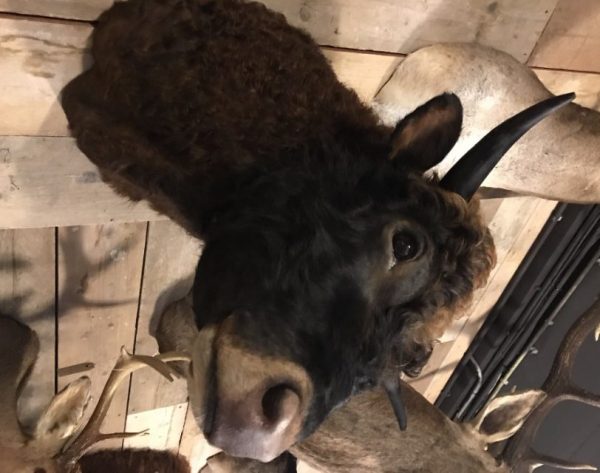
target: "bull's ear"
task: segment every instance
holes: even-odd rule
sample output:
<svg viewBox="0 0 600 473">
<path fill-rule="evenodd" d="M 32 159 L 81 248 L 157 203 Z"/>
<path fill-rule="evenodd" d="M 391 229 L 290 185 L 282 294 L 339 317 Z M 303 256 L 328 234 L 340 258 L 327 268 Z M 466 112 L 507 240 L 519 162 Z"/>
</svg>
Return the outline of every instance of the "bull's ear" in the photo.
<svg viewBox="0 0 600 473">
<path fill-rule="evenodd" d="M 481 435 L 487 444 L 498 442 L 509 438 L 519 430 L 531 412 L 545 399 L 546 395 L 543 391 L 537 390 L 530 390 L 522 393 L 497 397 L 492 401 L 470 422 L 466 424 L 471 427 Z"/>
<path fill-rule="evenodd" d="M 90 398 L 91 383 L 89 377 L 82 377 L 71 383 L 54 397 L 40 418 L 36 426 L 34 434 L 34 440 L 41 444 L 45 449 L 57 452 L 68 439 L 72 435 L 77 431 L 83 418 L 84 412 Z"/>
<path fill-rule="evenodd" d="M 391 141 L 391 158 L 398 161 L 398 163 L 422 173 L 436 165 L 443 159 L 452 148 L 458 139 L 461 131 L 463 111 L 461 103 L 457 95 L 445 93 L 430 100 L 399 121 L 392 134 Z"/>
</svg>

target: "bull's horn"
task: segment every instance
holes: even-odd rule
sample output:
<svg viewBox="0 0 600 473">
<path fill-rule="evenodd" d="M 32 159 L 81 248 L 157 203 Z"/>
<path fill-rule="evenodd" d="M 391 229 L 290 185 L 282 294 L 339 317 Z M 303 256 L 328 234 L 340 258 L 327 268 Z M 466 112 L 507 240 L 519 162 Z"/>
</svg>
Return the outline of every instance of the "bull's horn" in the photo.
<svg viewBox="0 0 600 473">
<path fill-rule="evenodd" d="M 448 172 L 439 184 L 445 189 L 459 194 L 468 202 L 501 158 L 520 137 L 545 117 L 572 101 L 575 97 L 574 92 L 563 95 L 552 97 L 530 107 L 503 122 L 491 131 L 466 153 Z"/>
<path fill-rule="evenodd" d="M 406 409 L 402 399 L 401 386 L 400 387 L 399 375 L 396 373 L 383 379 L 383 386 L 388 396 L 398 423 L 400 430 L 404 431 L 407 427 L 407 418 Z"/>
</svg>

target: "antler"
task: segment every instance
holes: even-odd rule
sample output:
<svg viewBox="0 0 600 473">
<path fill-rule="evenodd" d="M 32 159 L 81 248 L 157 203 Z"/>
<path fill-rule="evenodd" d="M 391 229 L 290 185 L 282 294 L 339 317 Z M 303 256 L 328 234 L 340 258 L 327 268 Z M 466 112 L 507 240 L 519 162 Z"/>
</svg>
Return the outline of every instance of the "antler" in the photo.
<svg viewBox="0 0 600 473">
<path fill-rule="evenodd" d="M 129 377 L 131 373 L 145 367 L 151 367 L 170 381 L 177 375 L 167 364 L 168 362 L 189 361 L 189 355 L 178 352 L 171 352 L 158 355 L 153 357 L 149 356 L 133 355 L 127 352 L 125 348 L 122 348 L 121 354 L 106 383 L 95 408 L 88 422 L 76 438 L 65 447 L 59 457 L 66 471 L 76 470 L 76 464 L 80 457 L 94 444 L 100 441 L 113 438 L 127 438 L 143 434 L 147 431 L 132 433 L 127 432 L 104 434 L 100 432 L 100 428 L 106 416 L 113 398 L 120 384 Z"/>
<path fill-rule="evenodd" d="M 509 442 L 503 456 L 508 464 L 512 465 L 514 473 L 529 473 L 543 465 L 547 465 L 568 470 L 583 470 L 594 471 L 598 469 L 592 465 L 580 464 L 562 460 L 536 452 L 531 446 L 539 428 L 545 418 L 555 405 L 565 400 L 573 400 L 600 408 L 600 395 L 592 393 L 578 386 L 573 383 L 571 374 L 578 350 L 588 336 L 593 332 L 597 340 L 600 333 L 600 299 L 591 306 L 591 308 L 575 322 L 568 332 L 557 352 L 551 370 L 542 387 L 547 394 L 545 399 L 531 414 L 521 429 Z"/>
</svg>

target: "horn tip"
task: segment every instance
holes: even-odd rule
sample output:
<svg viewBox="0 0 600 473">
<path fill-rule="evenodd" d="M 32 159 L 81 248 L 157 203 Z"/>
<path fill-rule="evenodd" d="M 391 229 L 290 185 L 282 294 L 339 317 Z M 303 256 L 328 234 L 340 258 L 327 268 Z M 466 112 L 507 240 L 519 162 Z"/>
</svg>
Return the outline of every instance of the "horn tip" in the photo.
<svg viewBox="0 0 600 473">
<path fill-rule="evenodd" d="M 568 93 L 567 93 L 556 96 L 557 98 L 562 99 L 561 102 L 566 103 L 573 101 L 576 97 L 576 93 L 574 92 L 570 92 Z"/>
</svg>

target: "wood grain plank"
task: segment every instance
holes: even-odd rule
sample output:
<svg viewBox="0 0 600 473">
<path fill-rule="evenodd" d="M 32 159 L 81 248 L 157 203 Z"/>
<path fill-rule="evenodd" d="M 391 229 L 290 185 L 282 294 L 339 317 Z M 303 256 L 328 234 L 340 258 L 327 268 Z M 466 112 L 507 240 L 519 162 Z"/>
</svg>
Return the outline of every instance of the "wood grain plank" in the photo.
<svg viewBox="0 0 600 473">
<path fill-rule="evenodd" d="M 543 69 L 534 69 L 533 70 L 538 77 L 551 92 L 556 95 L 576 91 L 576 96 L 575 103 L 595 110 L 600 111 L 600 74 L 596 73 L 589 73 Z"/>
<path fill-rule="evenodd" d="M 495 198 L 491 199 L 480 200 L 480 212 L 482 220 L 484 224 L 489 226 L 492 222 L 504 200 L 503 198 Z"/>
<path fill-rule="evenodd" d="M 58 334 L 59 389 L 81 374 L 60 375 L 62 370 L 88 363 L 94 363 L 93 370 L 85 372 L 92 378 L 92 394 L 94 402 L 98 399 L 105 382 L 119 355 L 122 345 L 131 351 L 133 347 L 140 287 L 146 230 L 147 224 L 114 224 L 98 226 L 59 228 L 59 267 Z M 121 432 L 124 428 L 129 383 L 123 384 L 114 398 L 103 428 L 104 432 Z M 107 442 L 100 445 L 118 447 L 123 443 L 119 440 Z"/>
<path fill-rule="evenodd" d="M 363 0 L 263 0 L 264 4 L 273 9 L 284 13 L 290 23 L 306 30 L 322 45 L 377 51 L 408 53 L 420 47 L 437 42 L 462 41 L 475 41 L 504 50 L 524 61 L 528 58 L 544 28 L 558 0 L 529 0 L 525 2 L 518 0 L 371 0 L 367 2 Z M 87 20 L 94 19 L 113 2 L 106 0 L 0 0 L 0 11 Z"/>
<path fill-rule="evenodd" d="M 147 448 L 159 450 L 167 450 L 178 451 L 187 410 L 187 401 L 182 403 L 139 412 L 132 414 L 128 414 L 126 430 L 129 432 L 140 432 L 148 430 L 148 434 L 124 440 L 123 444 L 125 448 Z"/>
<path fill-rule="evenodd" d="M 202 435 L 192 414 L 192 410 L 188 408 L 184 429 L 180 445 L 179 453 L 188 459 L 192 472 L 199 471 L 200 468 L 205 465 L 207 459 L 220 451 L 218 449 L 209 445 Z"/>
<path fill-rule="evenodd" d="M 529 62 L 530 66 L 578 71 L 600 72 L 600 57 L 598 53 L 600 46 L 600 3 L 596 0 L 560 0 L 551 19 L 548 24 L 535 49 Z"/>
<path fill-rule="evenodd" d="M 433 402 L 438 396 L 491 310 L 512 278 L 556 206 L 556 202 L 530 197 L 512 197 L 504 200 L 490 226 L 497 247 L 498 263 L 492 273 L 486 286 L 477 292 L 472 308 L 466 316 L 458 320 L 442 338 L 442 343 L 451 343 L 451 347 L 442 359 L 438 361 L 439 365 L 429 384 L 422 391 L 425 397 Z"/>
<path fill-rule="evenodd" d="M 32 230 L 0 230 L 0 313 L 17 318 L 26 324 L 37 333 L 40 343 L 40 352 L 29 381 L 20 397 L 19 411 L 22 422 L 29 426 L 37 418 L 55 393 L 55 364 L 56 360 L 55 337 L 55 229 L 34 229 Z"/>
<path fill-rule="evenodd" d="M 70 19 L 87 20 L 95 20 L 101 12 L 109 8 L 114 2 L 114 0 L 0 0 L 0 12 L 15 13 L 19 14 L 32 15 Z"/>
<path fill-rule="evenodd" d="M 440 42 L 477 42 L 508 52 L 521 61 L 528 59 L 558 0 L 530 0 L 526 2 L 515 0 L 473 0 L 466 2 L 462 0 L 371 0 L 367 2 L 361 0 L 263 0 L 266 5 L 285 14 L 290 23 L 308 31 L 319 44 L 337 47 L 407 54 L 421 47 Z"/>
<path fill-rule="evenodd" d="M 100 180 L 97 168 L 79 151 L 72 138 L 14 137 L 0 137 L 0 228 L 22 228 L 94 224 L 99 223 L 155 220 L 164 218 L 149 208 L 145 202 L 134 203 L 123 197 L 119 196 Z"/>
<path fill-rule="evenodd" d="M 153 354 L 158 352 L 158 346 L 152 333 L 157 319 L 164 311 L 169 304 L 182 298 L 189 292 L 200 253 L 200 241 L 190 236 L 172 221 L 150 223 L 148 230 L 143 284 L 140 301 L 137 333 L 135 343 L 135 353 Z M 127 418 L 127 431 L 142 430 L 151 426 L 150 435 L 126 441 L 125 445 L 152 448 L 162 442 L 168 442 L 163 448 L 178 448 L 181 435 L 183 429 L 187 404 L 187 387 L 184 379 L 170 383 L 157 373 L 150 370 L 144 370 L 133 374 L 132 378 Z M 142 426 L 144 420 L 152 420 L 153 413 L 161 420 Z"/>
<path fill-rule="evenodd" d="M 353 89 L 361 99 L 365 102 L 371 101 L 379 90 L 391 76 L 397 66 L 399 65 L 403 58 L 402 56 L 352 51 L 347 51 L 330 48 L 323 48 L 323 52 L 328 59 L 339 80 L 348 87 Z"/>
<path fill-rule="evenodd" d="M 84 63 L 88 60 L 85 49 L 91 32 L 91 26 L 82 24 L 21 18 L 9 18 L 0 16 L 0 97 L 0 135 L 61 136 L 68 136 L 67 120 L 57 98 L 64 85 L 82 71 Z"/>
</svg>

